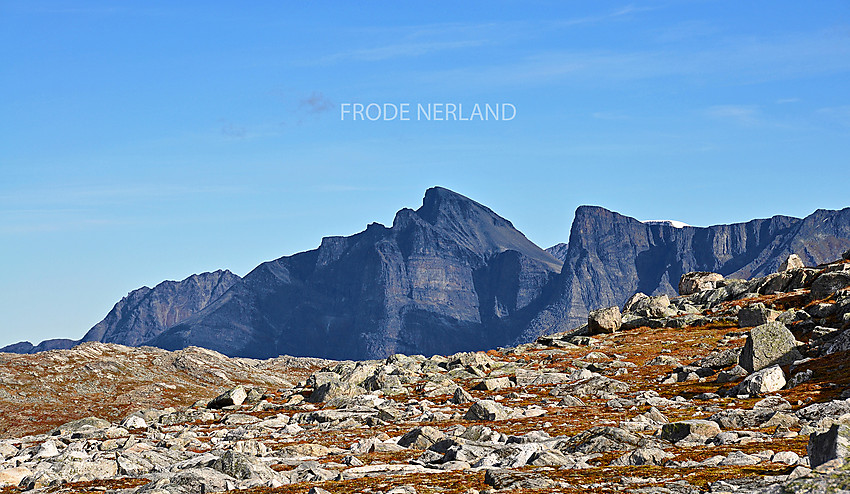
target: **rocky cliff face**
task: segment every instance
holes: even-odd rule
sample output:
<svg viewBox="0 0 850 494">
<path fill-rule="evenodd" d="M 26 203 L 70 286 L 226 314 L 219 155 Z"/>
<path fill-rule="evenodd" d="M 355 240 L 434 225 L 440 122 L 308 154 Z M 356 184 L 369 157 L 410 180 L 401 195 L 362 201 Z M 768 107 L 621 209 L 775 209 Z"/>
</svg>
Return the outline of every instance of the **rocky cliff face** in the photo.
<svg viewBox="0 0 850 494">
<path fill-rule="evenodd" d="M 566 259 L 568 248 L 568 243 L 559 243 L 555 245 L 546 249 L 546 251 L 552 255 L 557 259 L 562 262 Z"/>
<path fill-rule="evenodd" d="M 704 227 L 676 226 L 659 222 L 649 224 L 599 207 L 583 206 L 577 209 L 570 235 L 564 266 L 558 280 L 557 297 L 535 319 L 520 339 L 526 342 L 546 332 L 562 331 L 578 326 L 585 322 L 589 310 L 614 305 L 622 306 L 628 297 L 637 292 L 653 295 L 677 295 L 677 283 L 683 273 L 694 271 L 712 271 L 734 278 L 747 278 L 766 275 L 776 271 L 780 263 L 793 253 L 800 255 L 806 265 L 812 266 L 840 256 L 850 245 L 850 208 L 837 211 L 819 210 L 804 219 L 781 216 L 735 224 Z"/>
<path fill-rule="evenodd" d="M 157 336 L 164 331 L 195 314 L 222 295 L 241 278 L 226 269 L 193 275 L 181 281 L 165 281 L 152 288 L 144 287 L 133 291 L 116 304 L 104 319 L 96 325 L 83 337 L 81 341 L 98 341 L 106 343 L 117 343 L 130 346 L 137 346 Z"/>
<path fill-rule="evenodd" d="M 374 358 L 402 352 L 432 354 L 491 347 L 512 340 L 550 297 L 551 282 L 560 270 L 560 262 L 524 237 L 511 223 L 482 205 L 441 187 L 427 190 L 422 206 L 416 210 L 404 209 L 398 212 L 390 229 L 378 223 L 351 237 L 326 237 L 318 249 L 261 264 L 222 297 L 195 316 L 151 340 L 150 344 L 172 349 L 195 345 L 211 348 L 230 355 L 269 357 L 281 354 L 323 356 L 329 358 Z"/>
</svg>

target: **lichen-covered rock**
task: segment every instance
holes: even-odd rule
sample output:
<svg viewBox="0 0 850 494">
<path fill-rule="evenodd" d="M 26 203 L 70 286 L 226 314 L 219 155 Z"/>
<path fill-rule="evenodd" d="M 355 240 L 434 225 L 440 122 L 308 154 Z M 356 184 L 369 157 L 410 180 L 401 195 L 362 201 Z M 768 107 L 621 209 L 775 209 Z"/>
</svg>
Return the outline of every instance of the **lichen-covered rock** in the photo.
<svg viewBox="0 0 850 494">
<path fill-rule="evenodd" d="M 715 289 L 717 286 L 717 282 L 724 279 L 721 274 L 710 272 L 691 272 L 683 274 L 679 281 L 678 290 L 680 295 L 685 296 L 694 294 L 702 291 Z"/>
<path fill-rule="evenodd" d="M 783 324 L 776 322 L 771 322 L 756 327 L 751 330 L 739 357 L 739 364 L 749 372 L 754 372 L 772 365 L 783 365 L 792 363 L 796 360 L 802 359 L 802 356 L 796 348 L 796 342 L 794 336 Z"/>
<path fill-rule="evenodd" d="M 479 400 L 472 405 L 464 416 L 465 420 L 487 421 L 506 420 L 512 410 L 492 400 Z"/>
<path fill-rule="evenodd" d="M 219 395 L 208 403 L 207 408 L 214 409 L 218 409 L 230 406 L 239 406 L 244 402 L 247 397 L 247 392 L 244 386 L 239 385 Z"/>
<path fill-rule="evenodd" d="M 754 327 L 762 325 L 776 320 L 781 313 L 777 311 L 768 308 L 762 303 L 758 303 L 742 308 L 738 311 L 738 324 L 740 328 Z"/>
<path fill-rule="evenodd" d="M 407 448 L 425 450 L 445 438 L 444 434 L 435 428 L 428 426 L 421 426 L 413 429 L 401 437 L 398 442 L 398 445 Z"/>
<path fill-rule="evenodd" d="M 810 466 L 814 468 L 831 460 L 838 459 L 844 460 L 850 453 L 850 426 L 842 424 L 833 424 L 827 431 L 810 435 L 809 441 L 807 447 L 807 452 L 809 456 Z"/>
<path fill-rule="evenodd" d="M 588 329 L 591 334 L 595 334 L 612 333 L 618 330 L 622 324 L 622 318 L 619 307 L 615 306 L 605 308 L 591 311 L 588 317 Z"/>
<path fill-rule="evenodd" d="M 719 425 L 715 422 L 707 420 L 688 420 L 664 424 L 662 427 L 660 438 L 675 443 L 683 440 L 687 440 L 693 442 L 704 442 L 717 436 L 721 431 Z"/>
<path fill-rule="evenodd" d="M 762 369 L 746 377 L 738 387 L 738 392 L 742 394 L 756 395 L 757 396 L 762 395 L 780 390 L 785 386 L 786 382 L 784 373 L 779 365 L 775 365 L 770 367 Z"/>
<path fill-rule="evenodd" d="M 485 484 L 500 490 L 503 489 L 549 489 L 555 486 L 554 481 L 542 475 L 534 473 L 500 469 L 488 469 L 485 474 Z"/>
<path fill-rule="evenodd" d="M 850 271 L 839 271 L 823 273 L 814 280 L 811 287 L 811 295 L 813 299 L 817 300 L 826 298 L 833 294 L 839 290 L 850 286 Z"/>
<path fill-rule="evenodd" d="M 779 272 L 787 271 L 804 267 L 804 264 L 801 258 L 796 254 L 792 254 L 779 266 Z"/>
</svg>

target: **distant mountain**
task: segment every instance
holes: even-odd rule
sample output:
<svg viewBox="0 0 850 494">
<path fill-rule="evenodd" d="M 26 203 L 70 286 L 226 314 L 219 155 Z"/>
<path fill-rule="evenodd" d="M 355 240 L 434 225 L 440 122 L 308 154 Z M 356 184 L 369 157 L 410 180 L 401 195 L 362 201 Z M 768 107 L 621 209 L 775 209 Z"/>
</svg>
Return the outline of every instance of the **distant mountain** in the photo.
<svg viewBox="0 0 850 494">
<path fill-rule="evenodd" d="M 559 243 L 544 250 L 550 254 L 557 259 L 562 262 L 566 259 L 568 248 L 568 243 Z"/>
<path fill-rule="evenodd" d="M 218 270 L 190 276 L 181 281 L 164 281 L 152 289 L 145 287 L 133 291 L 116 304 L 103 320 L 89 330 L 80 342 L 97 341 L 107 343 L 117 343 L 129 346 L 138 346 L 154 338 L 169 328 L 184 321 L 204 308 L 222 295 L 241 278 L 227 270 Z"/>
<path fill-rule="evenodd" d="M 37 345 L 33 345 L 30 341 L 25 341 L 9 345 L 0 349 L 0 352 L 16 353 L 21 354 L 31 354 L 50 350 L 69 349 L 80 342 L 76 340 L 66 339 L 49 339 L 41 342 Z"/>
<path fill-rule="evenodd" d="M 528 341 L 541 334 L 571 329 L 585 322 L 589 310 L 614 305 L 621 305 L 635 292 L 676 295 L 679 277 L 684 273 L 695 271 L 713 271 L 735 279 L 762 276 L 776 271 L 781 263 L 792 253 L 799 254 L 806 265 L 815 265 L 837 258 L 850 246 L 850 208 L 837 211 L 819 210 L 804 219 L 781 216 L 735 224 L 698 228 L 670 222 L 643 222 L 599 207 L 582 206 L 577 209 L 571 230 L 564 267 L 557 281 L 557 295 L 550 305 L 539 314 L 517 341 Z"/>
<path fill-rule="evenodd" d="M 265 262 L 241 279 L 228 271 L 198 274 L 179 282 L 169 281 L 136 290 L 117 303 L 106 317 L 79 340 L 49 340 L 34 346 L 29 341 L 7 346 L 0 351 L 26 353 L 70 347 L 84 340 L 178 349 L 193 345 L 216 350 L 227 355 L 263 358 L 285 354 L 340 359 L 380 358 L 395 353 L 449 354 L 459 351 L 485 349 L 532 340 L 542 334 L 572 329 L 584 323 L 590 309 L 623 304 L 634 292 L 675 295 L 680 276 L 689 271 L 714 271 L 729 277 L 748 278 L 772 273 L 793 252 L 810 266 L 837 258 L 850 247 L 850 208 L 837 211 L 819 210 L 804 219 L 781 216 L 728 225 L 693 227 L 674 221 L 640 221 L 600 207 L 582 205 L 576 211 L 568 242 L 542 250 L 491 209 L 445 188 L 428 189 L 420 208 L 399 210 L 390 228 L 374 222 L 357 235 L 324 238 L 317 249 Z"/>
<path fill-rule="evenodd" d="M 103 320 L 90 329 L 81 340 L 61 339 L 47 340 L 35 346 L 28 342 L 22 342 L 0 348 L 0 352 L 25 353 L 35 353 L 47 350 L 68 349 L 82 342 L 93 341 L 138 346 L 155 337 L 170 327 L 181 322 L 205 307 L 213 300 L 218 298 L 241 278 L 227 270 L 216 271 L 192 275 L 181 281 L 164 281 L 153 288 L 143 287 L 131 292 L 117 303 Z"/>
<path fill-rule="evenodd" d="M 459 351 L 494 347 L 514 339 L 552 295 L 547 290 L 561 269 L 561 262 L 528 240 L 510 222 L 479 203 L 444 188 L 429 188 L 419 210 L 403 209 L 397 213 L 391 228 L 373 222 L 366 230 L 350 237 L 327 237 L 317 249 L 261 264 L 220 298 L 189 319 L 149 341 L 151 345 L 173 350 L 191 345 L 207 347 L 229 355 L 267 357 L 281 354 L 318 356 L 341 359 L 379 358 L 395 353 L 448 354 Z"/>
</svg>

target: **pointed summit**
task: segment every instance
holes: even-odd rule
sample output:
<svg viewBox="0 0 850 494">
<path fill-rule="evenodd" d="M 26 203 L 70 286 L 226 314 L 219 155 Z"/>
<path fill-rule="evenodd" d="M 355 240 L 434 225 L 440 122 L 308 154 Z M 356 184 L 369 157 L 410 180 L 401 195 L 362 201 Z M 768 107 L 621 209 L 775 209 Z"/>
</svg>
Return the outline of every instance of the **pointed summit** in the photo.
<svg viewBox="0 0 850 494">
<path fill-rule="evenodd" d="M 493 224 L 503 227 L 513 228 L 512 223 L 498 215 L 489 208 L 467 197 L 442 187 L 436 186 L 426 191 L 422 206 L 416 211 L 419 216 L 430 223 L 439 226 L 440 221 L 450 221 L 454 218 L 469 220 L 471 216 L 487 217 Z"/>
</svg>

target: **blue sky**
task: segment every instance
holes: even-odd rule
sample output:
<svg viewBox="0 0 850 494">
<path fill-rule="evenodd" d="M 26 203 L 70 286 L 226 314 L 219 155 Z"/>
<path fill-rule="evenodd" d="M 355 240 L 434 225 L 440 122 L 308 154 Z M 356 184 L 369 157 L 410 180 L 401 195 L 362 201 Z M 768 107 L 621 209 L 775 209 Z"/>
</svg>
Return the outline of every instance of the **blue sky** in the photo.
<svg viewBox="0 0 850 494">
<path fill-rule="evenodd" d="M 81 336 L 131 289 L 222 267 L 243 275 L 260 262 L 316 247 L 323 236 L 353 234 L 375 220 L 389 225 L 396 209 L 419 206 L 425 188 L 441 184 L 490 206 L 542 247 L 566 240 L 575 207 L 594 203 L 640 219 L 676 219 L 695 225 L 727 223 L 780 214 L 804 216 L 819 208 L 837 209 L 850 206 L 846 179 L 850 134 L 850 4 L 843 1 L 702 2 L 698 1 L 616 2 L 513 1 L 459 2 L 63 2 L 6 0 L 0 4 L 0 310 L 0 345 L 22 340 Z M 514 120 L 496 122 L 340 121 L 340 104 L 355 103 L 512 103 L 518 110 Z"/>
</svg>

